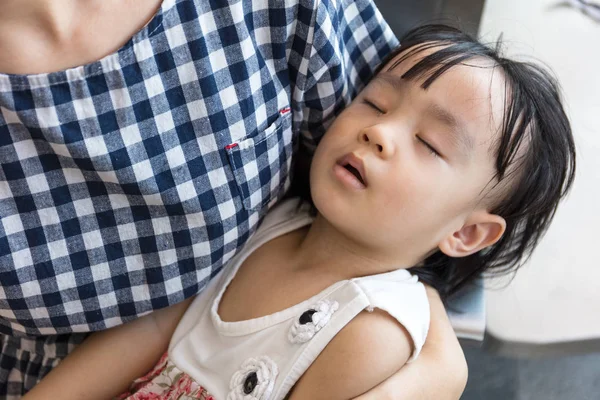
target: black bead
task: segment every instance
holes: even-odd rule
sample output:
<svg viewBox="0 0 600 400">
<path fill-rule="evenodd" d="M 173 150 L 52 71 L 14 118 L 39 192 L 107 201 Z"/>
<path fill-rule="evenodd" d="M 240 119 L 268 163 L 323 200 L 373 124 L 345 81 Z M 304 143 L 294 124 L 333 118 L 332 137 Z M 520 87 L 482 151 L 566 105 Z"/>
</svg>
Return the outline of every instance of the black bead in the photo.
<svg viewBox="0 0 600 400">
<path fill-rule="evenodd" d="M 247 376 L 245 381 L 244 384 L 244 393 L 247 394 L 251 394 L 254 389 L 257 386 L 258 380 L 256 372 L 252 372 Z"/>
<path fill-rule="evenodd" d="M 312 318 L 313 314 L 317 312 L 317 311 L 313 309 L 309 309 L 311 310 L 306 311 L 301 315 L 299 319 L 299 323 L 302 325 L 312 322 Z"/>
</svg>

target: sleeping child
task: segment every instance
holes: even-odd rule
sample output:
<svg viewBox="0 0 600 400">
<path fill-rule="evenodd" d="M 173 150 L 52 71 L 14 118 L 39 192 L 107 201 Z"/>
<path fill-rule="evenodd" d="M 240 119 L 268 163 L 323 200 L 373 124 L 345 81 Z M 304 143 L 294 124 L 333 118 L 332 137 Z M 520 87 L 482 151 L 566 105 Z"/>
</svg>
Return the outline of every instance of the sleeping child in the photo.
<svg viewBox="0 0 600 400">
<path fill-rule="evenodd" d="M 508 60 L 460 31 L 438 24 L 414 29 L 401 40 L 402 44 L 380 67 L 369 83 L 332 123 L 315 151 L 309 174 L 309 190 L 299 197 L 292 195 L 271 210 L 248 243 L 196 298 L 151 314 L 122 326 L 93 334 L 33 389 L 24 399 L 262 399 L 349 399 L 371 390 L 419 355 L 429 327 L 429 309 L 424 282 L 438 290 L 444 298 L 484 273 L 513 271 L 527 258 L 551 222 L 558 205 L 572 184 L 575 165 L 574 140 L 553 77 L 535 65 Z"/>
</svg>

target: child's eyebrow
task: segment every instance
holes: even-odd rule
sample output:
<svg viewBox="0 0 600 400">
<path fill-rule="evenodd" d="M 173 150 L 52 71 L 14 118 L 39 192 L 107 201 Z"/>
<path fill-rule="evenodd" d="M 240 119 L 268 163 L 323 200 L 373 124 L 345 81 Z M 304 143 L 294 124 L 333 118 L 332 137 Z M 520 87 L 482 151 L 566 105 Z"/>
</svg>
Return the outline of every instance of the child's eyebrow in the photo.
<svg viewBox="0 0 600 400">
<path fill-rule="evenodd" d="M 394 90 L 401 90 L 405 87 L 405 83 L 401 77 L 393 74 L 382 72 L 375 76 L 373 79 L 374 82 L 387 86 L 391 86 Z"/>
</svg>

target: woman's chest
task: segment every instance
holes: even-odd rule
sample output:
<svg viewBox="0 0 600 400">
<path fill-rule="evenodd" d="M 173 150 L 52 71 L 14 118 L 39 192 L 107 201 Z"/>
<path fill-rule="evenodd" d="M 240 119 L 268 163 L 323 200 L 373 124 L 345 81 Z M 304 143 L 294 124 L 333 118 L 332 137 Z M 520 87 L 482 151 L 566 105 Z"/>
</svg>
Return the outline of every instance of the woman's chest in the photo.
<svg viewBox="0 0 600 400">
<path fill-rule="evenodd" d="M 182 1 L 160 13 L 123 48 L 101 60 L 66 71 L 39 75 L 0 76 L 0 212 L 4 229 L 0 236 L 0 265 L 14 277 L 9 284 L 24 290 L 8 291 L 0 300 L 28 301 L 40 297 L 39 287 L 25 287 L 35 269 L 70 272 L 76 268 L 85 279 L 77 285 L 92 284 L 100 268 L 110 277 L 129 275 L 122 287 L 146 287 L 151 284 L 142 270 L 160 270 L 160 283 L 165 275 L 175 277 L 179 288 L 199 284 L 209 266 L 219 269 L 236 246 L 240 246 L 259 220 L 254 216 L 282 197 L 289 182 L 293 145 L 292 120 L 289 100 L 290 86 L 274 66 L 285 69 L 285 58 L 264 58 L 258 45 L 266 41 L 286 43 L 285 31 L 280 36 L 263 34 L 261 43 L 248 39 L 253 27 L 241 25 L 239 37 L 219 38 L 204 21 L 213 13 L 195 7 L 203 2 Z M 26 333 L 39 334 L 39 329 L 54 322 L 27 314 L 9 323 L 32 327 Z M 73 280 L 60 280 L 67 286 L 42 285 L 42 296 L 55 295 L 75 284 Z M 155 293 L 145 289 L 136 301 L 149 305 Z M 54 309 L 42 312 L 60 316 L 72 312 Z M 190 275 L 187 268 L 203 271 Z M 234 12 L 227 6 L 219 12 Z M 73 254 L 84 258 L 74 262 Z M 25 251 L 27 256 L 13 256 Z"/>
</svg>

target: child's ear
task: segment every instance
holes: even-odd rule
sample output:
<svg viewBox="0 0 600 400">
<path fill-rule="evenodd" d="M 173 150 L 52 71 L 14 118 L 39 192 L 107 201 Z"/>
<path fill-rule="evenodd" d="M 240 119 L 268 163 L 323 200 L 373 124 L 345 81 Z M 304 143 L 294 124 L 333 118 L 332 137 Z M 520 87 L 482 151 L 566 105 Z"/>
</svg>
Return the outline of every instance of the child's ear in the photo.
<svg viewBox="0 0 600 400">
<path fill-rule="evenodd" d="M 504 219 L 498 215 L 492 214 L 482 209 L 471 214 L 461 229 L 450 234 L 439 243 L 438 248 L 445 254 L 451 257 L 464 257 L 475 253 L 480 250 L 492 245 L 500 239 L 506 228 L 506 223 Z"/>
</svg>

